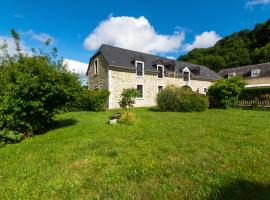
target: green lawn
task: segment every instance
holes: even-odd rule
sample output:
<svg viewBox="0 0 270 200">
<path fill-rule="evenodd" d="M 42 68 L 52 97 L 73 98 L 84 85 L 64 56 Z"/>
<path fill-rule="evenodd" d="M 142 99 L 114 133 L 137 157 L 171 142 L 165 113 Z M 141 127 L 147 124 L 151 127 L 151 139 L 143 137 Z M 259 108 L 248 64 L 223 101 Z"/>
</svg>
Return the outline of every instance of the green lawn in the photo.
<svg viewBox="0 0 270 200">
<path fill-rule="evenodd" d="M 57 116 L 57 126 L 53 129 L 35 137 L 29 138 L 18 144 L 10 145 L 0 149 L 0 199 L 115 199 L 219 199 L 270 199 L 270 112 L 239 110 L 234 109 L 226 110 L 209 110 L 203 113 L 164 113 L 152 111 L 145 109 L 136 109 L 136 114 L 140 119 L 138 123 L 130 126 L 118 125 L 114 126 L 106 124 L 108 117 L 113 111 L 101 113 L 82 112 L 61 114 Z"/>
</svg>

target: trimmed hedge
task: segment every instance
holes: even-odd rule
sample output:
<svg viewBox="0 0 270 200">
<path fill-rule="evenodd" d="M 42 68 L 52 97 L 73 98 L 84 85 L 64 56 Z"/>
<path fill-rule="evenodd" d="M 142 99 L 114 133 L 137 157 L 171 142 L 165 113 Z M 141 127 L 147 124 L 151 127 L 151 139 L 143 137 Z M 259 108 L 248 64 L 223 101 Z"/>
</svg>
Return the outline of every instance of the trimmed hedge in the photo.
<svg viewBox="0 0 270 200">
<path fill-rule="evenodd" d="M 241 92 L 241 94 L 239 98 L 241 100 L 269 100 L 270 98 L 270 87 L 263 87 L 261 88 L 244 88 Z"/>
<path fill-rule="evenodd" d="M 158 93 L 157 98 L 157 104 L 160 110 L 163 111 L 185 112 L 190 112 L 194 111 L 199 112 L 204 111 L 208 108 L 209 104 L 207 96 L 198 93 L 186 88 L 180 88 L 173 86 L 167 86 L 164 90 Z"/>
</svg>

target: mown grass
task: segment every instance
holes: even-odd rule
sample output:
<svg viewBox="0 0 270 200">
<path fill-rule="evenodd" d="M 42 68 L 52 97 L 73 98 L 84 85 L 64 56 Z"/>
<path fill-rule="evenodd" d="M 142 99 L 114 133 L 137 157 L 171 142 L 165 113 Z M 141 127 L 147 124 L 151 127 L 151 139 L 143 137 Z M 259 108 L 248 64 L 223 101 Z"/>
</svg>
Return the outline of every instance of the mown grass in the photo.
<svg viewBox="0 0 270 200">
<path fill-rule="evenodd" d="M 101 113 L 82 112 L 61 114 L 57 116 L 58 123 L 54 128 L 42 134 L 25 140 L 21 143 L 7 146 L 0 149 L 0 199 L 158 199 L 262 199 L 270 199 L 270 112 L 253 111 L 233 109 L 227 110 L 211 110 L 201 113 L 165 113 L 157 112 L 146 109 L 136 109 L 135 113 L 140 119 L 137 124 L 128 126 L 124 125 L 118 125 L 114 126 L 106 124 L 109 116 L 113 111 Z"/>
</svg>

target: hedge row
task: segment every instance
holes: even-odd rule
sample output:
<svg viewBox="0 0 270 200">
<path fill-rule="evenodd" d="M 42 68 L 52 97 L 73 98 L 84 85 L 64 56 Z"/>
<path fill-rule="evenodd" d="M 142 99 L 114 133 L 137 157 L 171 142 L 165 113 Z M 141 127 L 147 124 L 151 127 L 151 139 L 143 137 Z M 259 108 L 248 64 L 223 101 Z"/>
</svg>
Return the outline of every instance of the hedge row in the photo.
<svg viewBox="0 0 270 200">
<path fill-rule="evenodd" d="M 261 88 L 244 88 L 241 92 L 241 96 L 240 94 L 239 100 L 265 100 L 270 99 L 270 87 L 263 87 Z"/>
</svg>

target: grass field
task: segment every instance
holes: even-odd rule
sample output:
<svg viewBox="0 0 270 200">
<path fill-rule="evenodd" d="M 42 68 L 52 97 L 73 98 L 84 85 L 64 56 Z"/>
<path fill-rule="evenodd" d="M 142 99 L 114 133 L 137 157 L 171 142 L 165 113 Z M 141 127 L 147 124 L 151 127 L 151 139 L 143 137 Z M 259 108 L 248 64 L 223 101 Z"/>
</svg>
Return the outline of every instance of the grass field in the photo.
<svg viewBox="0 0 270 200">
<path fill-rule="evenodd" d="M 108 117 L 113 111 L 101 113 L 82 112 L 61 114 L 56 117 L 57 123 L 54 128 L 40 135 L 25 140 L 19 144 L 9 145 L 0 149 L 0 199 L 120 199 L 226 199 L 270 199 L 270 112 L 253 111 L 232 109 L 228 110 L 209 110 L 203 113 L 164 113 L 143 109 L 136 109 L 135 113 L 140 118 L 137 124 L 128 126 L 122 125 L 113 126 L 106 124 Z"/>
</svg>

